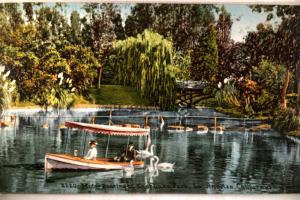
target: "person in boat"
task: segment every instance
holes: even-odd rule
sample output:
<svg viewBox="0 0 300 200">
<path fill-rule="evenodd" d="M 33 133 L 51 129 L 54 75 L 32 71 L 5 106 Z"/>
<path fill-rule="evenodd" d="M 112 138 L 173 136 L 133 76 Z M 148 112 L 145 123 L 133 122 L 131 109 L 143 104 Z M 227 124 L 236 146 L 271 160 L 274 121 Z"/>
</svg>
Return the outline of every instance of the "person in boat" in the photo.
<svg viewBox="0 0 300 200">
<path fill-rule="evenodd" d="M 114 157 L 114 161 L 123 162 L 128 162 L 132 160 L 136 160 L 136 155 L 137 153 L 133 143 L 134 142 L 130 142 L 127 148 L 124 148 L 118 155 Z"/>
<path fill-rule="evenodd" d="M 90 148 L 87 154 L 84 158 L 84 159 L 91 160 L 95 160 L 97 156 L 97 147 L 96 149 L 97 142 L 94 140 L 92 140 L 89 142 Z"/>
</svg>

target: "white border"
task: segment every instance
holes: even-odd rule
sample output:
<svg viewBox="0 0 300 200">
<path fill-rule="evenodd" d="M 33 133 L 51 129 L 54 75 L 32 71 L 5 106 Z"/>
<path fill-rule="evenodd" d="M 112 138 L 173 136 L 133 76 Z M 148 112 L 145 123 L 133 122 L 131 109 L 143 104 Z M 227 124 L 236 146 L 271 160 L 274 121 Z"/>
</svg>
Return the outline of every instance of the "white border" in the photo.
<svg viewBox="0 0 300 200">
<path fill-rule="evenodd" d="M 210 3 L 215 4 L 259 4 L 288 5 L 300 5 L 300 1 L 298 0 L 271 0 L 273 1 L 267 0 L 0 0 L 0 2 L 4 3 L 13 2 L 17 3 L 28 2 L 46 2 L 44 3 L 51 2 L 67 2 L 71 3 L 88 2 L 98 2 L 103 3 L 107 2 L 120 3 L 168 3 L 189 4 L 193 4 L 197 3 L 208 4 Z"/>
</svg>

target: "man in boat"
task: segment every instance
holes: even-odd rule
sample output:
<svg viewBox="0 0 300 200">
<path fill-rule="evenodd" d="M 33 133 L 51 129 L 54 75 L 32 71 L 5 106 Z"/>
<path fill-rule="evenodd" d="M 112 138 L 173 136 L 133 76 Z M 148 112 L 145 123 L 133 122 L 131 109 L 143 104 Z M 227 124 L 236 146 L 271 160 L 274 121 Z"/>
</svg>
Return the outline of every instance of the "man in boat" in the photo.
<svg viewBox="0 0 300 200">
<path fill-rule="evenodd" d="M 97 151 L 96 147 L 97 143 L 95 140 L 92 140 L 89 142 L 90 148 L 87 154 L 84 158 L 85 159 L 91 160 L 95 160 L 97 156 Z"/>
<path fill-rule="evenodd" d="M 136 150 L 134 146 L 133 142 L 130 142 L 128 146 L 121 151 L 118 155 L 114 157 L 114 160 L 120 162 L 128 162 L 132 160 L 136 160 Z"/>
</svg>

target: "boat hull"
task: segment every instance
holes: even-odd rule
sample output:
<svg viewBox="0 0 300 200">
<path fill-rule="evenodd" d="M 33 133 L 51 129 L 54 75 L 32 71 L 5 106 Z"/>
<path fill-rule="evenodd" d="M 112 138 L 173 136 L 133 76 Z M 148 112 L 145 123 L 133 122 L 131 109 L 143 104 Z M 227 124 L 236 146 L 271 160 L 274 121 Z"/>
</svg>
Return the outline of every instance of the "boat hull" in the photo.
<svg viewBox="0 0 300 200">
<path fill-rule="evenodd" d="M 86 160 L 81 157 L 75 157 L 70 155 L 64 154 L 46 154 L 45 159 L 45 169 L 46 171 L 57 170 L 113 170 L 124 169 L 122 168 L 127 167 L 131 164 L 128 162 L 116 162 L 111 159 L 107 158 L 98 158 L 95 160 Z M 144 162 L 142 161 L 135 161 L 133 164 L 135 169 L 136 168 L 143 168 L 144 166 Z"/>
</svg>

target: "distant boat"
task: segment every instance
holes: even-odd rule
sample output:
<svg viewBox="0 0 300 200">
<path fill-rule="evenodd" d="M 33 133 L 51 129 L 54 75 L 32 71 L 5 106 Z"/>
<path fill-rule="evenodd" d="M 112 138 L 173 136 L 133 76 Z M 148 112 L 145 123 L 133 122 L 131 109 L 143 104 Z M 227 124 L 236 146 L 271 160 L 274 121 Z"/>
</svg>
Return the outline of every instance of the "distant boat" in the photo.
<svg viewBox="0 0 300 200">
<path fill-rule="evenodd" d="M 197 134 L 204 134 L 208 133 L 208 129 L 209 130 L 207 126 L 203 125 L 197 125 Z"/>
<path fill-rule="evenodd" d="M 167 129 L 169 133 L 170 132 L 179 132 L 177 133 L 184 132 L 188 132 L 193 131 L 193 128 L 189 127 L 187 127 L 180 125 L 170 125 L 170 127 L 169 125 Z"/>
<path fill-rule="evenodd" d="M 66 129 L 67 127 L 63 124 L 62 124 L 57 127 L 60 129 Z"/>
<path fill-rule="evenodd" d="M 16 117 L 17 116 L 13 115 L 11 117 L 10 115 L 10 120 L 6 120 L 0 121 L 0 127 L 5 128 L 3 127 L 14 126 L 16 122 Z"/>
<path fill-rule="evenodd" d="M 9 126 L 9 123 L 5 121 L 0 121 L 0 127 L 5 127 Z"/>
<path fill-rule="evenodd" d="M 209 132 L 213 134 L 223 134 L 224 132 L 224 127 L 220 126 L 214 126 L 216 127 L 212 126 L 214 127 L 210 127 Z"/>
<path fill-rule="evenodd" d="M 46 123 L 44 123 L 41 127 L 44 129 L 48 129 L 49 127 L 50 126 Z"/>
</svg>

